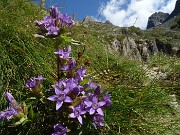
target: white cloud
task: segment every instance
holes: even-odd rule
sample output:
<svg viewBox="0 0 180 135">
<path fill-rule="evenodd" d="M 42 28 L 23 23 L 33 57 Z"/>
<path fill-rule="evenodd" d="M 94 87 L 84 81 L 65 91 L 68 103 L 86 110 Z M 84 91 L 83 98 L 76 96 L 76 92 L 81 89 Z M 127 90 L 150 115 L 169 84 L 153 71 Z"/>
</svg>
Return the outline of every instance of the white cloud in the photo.
<svg viewBox="0 0 180 135">
<path fill-rule="evenodd" d="M 171 13 L 174 8 L 176 0 L 110 0 L 109 2 L 105 3 L 104 3 L 100 6 L 99 11 L 104 20 L 108 20 L 114 24 L 114 25 L 121 26 L 131 26 L 135 24 L 136 27 L 140 27 L 141 29 L 145 29 L 147 25 L 148 17 L 154 13 L 155 12 L 161 11 L 167 13 Z"/>
</svg>

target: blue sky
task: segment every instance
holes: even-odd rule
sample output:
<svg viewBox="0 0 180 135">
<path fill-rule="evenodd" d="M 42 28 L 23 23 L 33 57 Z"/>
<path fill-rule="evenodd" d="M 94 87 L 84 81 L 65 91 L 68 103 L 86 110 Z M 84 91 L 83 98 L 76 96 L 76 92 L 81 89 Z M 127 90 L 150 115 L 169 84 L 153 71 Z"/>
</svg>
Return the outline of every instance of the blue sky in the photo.
<svg viewBox="0 0 180 135">
<path fill-rule="evenodd" d="M 45 7 L 48 8 L 53 5 L 58 7 L 62 7 L 63 5 L 63 8 L 59 8 L 59 9 L 62 13 L 66 13 L 70 15 L 72 15 L 74 12 L 76 15 L 76 19 L 80 20 L 84 19 L 85 16 L 90 16 L 97 17 L 97 19 L 99 15 L 98 10 L 101 4 L 101 3 L 105 3 L 109 0 L 46 0 Z M 40 3 L 41 0 L 33 0 L 37 3 Z"/>
<path fill-rule="evenodd" d="M 156 12 L 162 11 L 163 12 L 167 13 L 171 13 L 174 8 L 176 0 L 45 0 L 46 2 L 45 6 L 47 9 L 51 6 L 53 5 L 59 7 L 59 9 L 62 13 L 66 13 L 71 16 L 74 12 L 76 14 L 76 18 L 77 20 L 81 20 L 86 16 L 91 16 L 95 19 L 103 22 L 107 20 L 108 20 L 115 25 L 122 27 L 128 27 L 133 25 L 142 29 L 145 29 L 147 25 L 148 19 L 149 16 Z M 40 3 L 41 0 L 31 0 L 37 2 L 35 3 Z"/>
</svg>

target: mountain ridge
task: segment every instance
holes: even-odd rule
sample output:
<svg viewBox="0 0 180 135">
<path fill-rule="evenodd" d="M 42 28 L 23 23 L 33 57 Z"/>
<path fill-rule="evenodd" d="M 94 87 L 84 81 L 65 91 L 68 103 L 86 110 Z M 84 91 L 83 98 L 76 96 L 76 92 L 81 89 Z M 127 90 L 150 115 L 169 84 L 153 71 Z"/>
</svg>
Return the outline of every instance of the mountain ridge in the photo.
<svg viewBox="0 0 180 135">
<path fill-rule="evenodd" d="M 169 29 L 180 30 L 180 0 L 177 0 L 174 8 L 172 12 L 168 15 L 167 14 L 162 12 L 154 13 L 148 18 L 147 30 L 148 29 L 155 28 L 159 27 L 157 28 Z"/>
</svg>

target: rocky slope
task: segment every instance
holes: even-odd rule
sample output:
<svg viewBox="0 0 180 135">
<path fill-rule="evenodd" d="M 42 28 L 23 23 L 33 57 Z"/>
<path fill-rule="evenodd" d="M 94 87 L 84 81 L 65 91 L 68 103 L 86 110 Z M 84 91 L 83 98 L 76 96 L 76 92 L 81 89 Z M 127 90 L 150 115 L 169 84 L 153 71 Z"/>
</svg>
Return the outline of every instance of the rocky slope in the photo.
<svg viewBox="0 0 180 135">
<path fill-rule="evenodd" d="M 144 61 L 149 61 L 151 57 L 159 53 L 160 52 L 162 52 L 171 56 L 180 56 L 180 32 L 176 31 L 157 29 L 146 30 L 144 31 L 138 28 L 134 27 L 119 27 L 108 23 L 104 23 L 92 21 L 88 21 L 88 23 L 83 21 L 80 25 L 80 26 L 84 26 L 85 28 L 90 30 L 91 31 L 85 33 L 84 35 L 88 34 L 95 35 L 94 38 L 96 41 L 100 40 L 104 47 L 106 49 L 112 54 L 117 55 L 121 55 L 129 58 L 133 60 Z"/>
</svg>

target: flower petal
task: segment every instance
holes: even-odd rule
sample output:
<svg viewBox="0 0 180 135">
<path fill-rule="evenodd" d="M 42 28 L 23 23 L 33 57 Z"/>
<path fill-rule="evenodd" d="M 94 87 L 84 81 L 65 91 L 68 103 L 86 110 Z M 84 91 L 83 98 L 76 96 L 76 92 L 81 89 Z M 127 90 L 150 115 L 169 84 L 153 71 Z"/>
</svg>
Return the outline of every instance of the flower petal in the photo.
<svg viewBox="0 0 180 135">
<path fill-rule="evenodd" d="M 97 109 L 98 114 L 102 115 L 103 117 L 104 115 L 103 110 L 100 108 Z"/>
<path fill-rule="evenodd" d="M 83 117 L 79 116 L 77 118 L 80 123 L 81 125 L 82 123 L 82 118 Z"/>
<path fill-rule="evenodd" d="M 92 101 L 94 102 L 92 103 L 97 103 L 98 101 L 98 97 L 97 96 L 93 96 Z"/>
<path fill-rule="evenodd" d="M 64 101 L 60 102 L 58 101 L 56 104 L 56 110 L 57 110 L 62 106 L 63 102 Z"/>
<path fill-rule="evenodd" d="M 106 102 L 105 101 L 101 101 L 98 103 L 99 107 L 100 107 L 106 104 Z"/>
<path fill-rule="evenodd" d="M 64 93 L 68 94 L 67 93 L 71 90 L 68 88 L 67 88 L 65 90 L 64 88 Z"/>
<path fill-rule="evenodd" d="M 53 101 L 57 101 L 58 98 L 57 95 L 54 95 L 49 97 L 46 99 Z"/>
<path fill-rule="evenodd" d="M 56 95 L 60 95 L 62 92 L 57 88 L 55 88 L 55 93 Z"/>
<path fill-rule="evenodd" d="M 95 113 L 95 109 L 91 108 L 89 112 L 90 116 L 91 115 Z"/>
<path fill-rule="evenodd" d="M 76 117 L 74 113 L 72 113 L 68 116 L 71 118 L 75 118 Z"/>
<path fill-rule="evenodd" d="M 92 106 L 92 102 L 90 101 L 84 101 L 85 105 L 88 107 Z"/>
<path fill-rule="evenodd" d="M 84 114 L 88 111 L 81 110 L 81 114 Z"/>
<path fill-rule="evenodd" d="M 68 102 L 68 103 L 72 102 L 72 99 L 68 96 L 67 95 L 64 101 L 64 102 Z"/>
<path fill-rule="evenodd" d="M 100 126 L 104 126 L 104 123 L 100 122 L 99 124 Z"/>
</svg>

